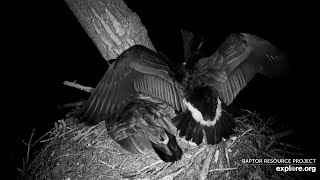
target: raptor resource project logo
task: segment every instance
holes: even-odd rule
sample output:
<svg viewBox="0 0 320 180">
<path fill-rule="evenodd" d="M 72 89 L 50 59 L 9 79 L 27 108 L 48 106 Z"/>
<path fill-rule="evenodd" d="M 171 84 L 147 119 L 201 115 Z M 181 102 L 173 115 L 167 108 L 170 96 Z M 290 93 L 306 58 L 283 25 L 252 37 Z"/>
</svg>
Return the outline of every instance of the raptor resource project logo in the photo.
<svg viewBox="0 0 320 180">
<path fill-rule="evenodd" d="M 276 171 L 281 171 L 285 172 L 292 171 L 305 171 L 316 172 L 316 159 L 243 159 L 241 160 L 243 164 L 252 165 L 275 165 L 276 167 Z"/>
</svg>

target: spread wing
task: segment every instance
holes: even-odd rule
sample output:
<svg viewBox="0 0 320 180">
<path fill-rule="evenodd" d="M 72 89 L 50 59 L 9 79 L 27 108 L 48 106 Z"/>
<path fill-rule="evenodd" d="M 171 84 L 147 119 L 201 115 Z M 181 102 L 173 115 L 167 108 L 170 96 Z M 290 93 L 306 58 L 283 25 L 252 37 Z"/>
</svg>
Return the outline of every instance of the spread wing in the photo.
<svg viewBox="0 0 320 180">
<path fill-rule="evenodd" d="M 280 76 L 287 72 L 287 68 L 288 66 L 287 61 L 283 54 L 274 46 L 270 43 L 262 39 L 257 36 L 243 33 L 237 34 L 230 35 L 218 50 L 210 57 L 200 59 L 195 68 L 195 74 L 205 84 L 214 87 L 218 92 L 221 99 L 228 105 L 235 99 L 237 95 L 257 73 L 261 73 L 270 77 L 275 77 Z"/>
<path fill-rule="evenodd" d="M 121 54 L 113 64 L 109 68 L 100 81 L 92 94 L 78 115 L 78 117 L 81 117 L 80 121 L 89 124 L 95 124 L 103 120 L 109 120 L 113 114 L 118 112 L 123 108 L 135 97 L 141 92 L 153 97 L 158 98 L 170 104 L 175 110 L 180 110 L 182 102 L 182 89 L 173 79 L 174 74 L 169 67 L 168 63 L 156 53 L 140 45 L 135 45 L 130 48 Z"/>
</svg>

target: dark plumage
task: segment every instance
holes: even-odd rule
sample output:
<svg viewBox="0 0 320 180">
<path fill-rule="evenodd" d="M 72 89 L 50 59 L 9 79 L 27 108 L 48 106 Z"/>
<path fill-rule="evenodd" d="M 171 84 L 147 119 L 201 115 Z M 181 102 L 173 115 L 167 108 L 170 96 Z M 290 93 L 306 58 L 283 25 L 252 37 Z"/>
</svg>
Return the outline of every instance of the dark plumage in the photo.
<svg viewBox="0 0 320 180">
<path fill-rule="evenodd" d="M 111 64 L 109 68 L 100 81 L 92 94 L 80 113 L 81 118 L 81 122 L 84 122 L 88 124 L 95 124 L 103 120 L 109 121 L 113 114 L 116 114 L 126 106 L 141 93 L 160 99 L 171 105 L 175 110 L 181 110 L 183 93 L 181 86 L 175 82 L 174 78 L 176 74 L 175 67 L 172 63 L 167 61 L 167 60 L 156 53 L 140 45 L 135 45 L 122 53 L 113 64 Z"/>
<path fill-rule="evenodd" d="M 175 137 L 177 133 L 176 127 L 172 124 L 171 119 L 173 118 L 174 110 L 181 111 L 184 107 L 182 102 L 183 94 L 183 87 L 176 82 L 177 77 L 181 76 L 172 62 L 145 47 L 139 45 L 135 45 L 122 53 L 117 59 L 109 68 L 102 78 L 87 102 L 84 105 L 77 116 L 80 117 L 80 121 L 90 125 L 96 124 L 103 120 L 105 120 L 109 135 L 124 148 L 133 153 L 146 153 L 153 148 L 162 160 L 172 162 L 180 159 L 182 152 L 176 141 Z"/>
<path fill-rule="evenodd" d="M 233 120 L 224 108 L 231 103 L 257 72 L 273 77 L 280 75 L 286 68 L 286 62 L 277 49 L 268 42 L 256 36 L 242 33 L 242 34 L 232 34 L 212 56 L 196 59 L 188 49 L 192 46 L 185 45 L 185 57 L 188 61 L 185 66 L 177 65 L 166 58 L 140 45 L 136 45 L 123 52 L 111 66 L 102 78 L 89 99 L 78 114 L 80 121 L 90 125 L 105 120 L 109 135 L 125 149 L 133 153 L 145 153 L 154 149 L 161 159 L 168 163 L 181 159 L 182 152 L 176 141 L 176 135 L 180 136 L 199 145 L 205 136 L 207 144 L 217 144 L 224 138 L 228 138 L 235 124 Z"/>
<path fill-rule="evenodd" d="M 202 143 L 202 138 L 198 138 L 205 136 L 208 144 L 215 144 L 220 142 L 222 137 L 226 138 L 230 135 L 235 124 L 233 120 L 225 110 L 225 106 L 231 104 L 238 94 L 257 73 L 265 74 L 271 78 L 287 74 L 287 61 L 281 52 L 274 46 L 268 42 L 256 36 L 243 33 L 239 34 L 232 34 L 226 40 L 212 56 L 203 58 L 198 60 L 186 55 L 187 62 L 186 66 L 191 68 L 187 91 L 184 101 L 188 110 L 176 116 L 172 121 L 180 131 L 179 135 L 184 136 L 188 139 L 198 144 Z"/>
<path fill-rule="evenodd" d="M 113 118 L 109 121 L 106 121 L 107 130 L 110 136 L 125 149 L 133 153 L 140 153 L 145 154 L 153 149 L 159 156 L 162 159 L 166 162 L 171 162 L 179 160 L 182 155 L 182 150 L 177 144 L 175 136 L 177 133 L 176 127 L 172 124 L 171 120 L 174 116 L 175 113 L 173 109 L 165 103 L 150 97 L 141 94 L 127 105 L 119 114 L 115 114 Z"/>
</svg>

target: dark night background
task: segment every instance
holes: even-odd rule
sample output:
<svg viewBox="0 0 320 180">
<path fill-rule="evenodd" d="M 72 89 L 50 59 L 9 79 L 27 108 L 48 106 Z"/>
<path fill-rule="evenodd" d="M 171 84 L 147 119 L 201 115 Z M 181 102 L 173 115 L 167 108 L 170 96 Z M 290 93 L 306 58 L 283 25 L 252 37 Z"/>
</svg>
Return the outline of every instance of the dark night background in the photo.
<svg viewBox="0 0 320 180">
<path fill-rule="evenodd" d="M 295 130 L 291 140 L 309 154 L 304 158 L 314 158 L 319 157 L 320 148 L 315 146 L 315 140 L 317 125 L 313 122 L 319 120 L 313 116 L 317 111 L 313 110 L 314 105 L 306 101 L 313 99 L 311 93 L 306 87 L 312 87 L 311 83 L 307 82 L 308 77 L 312 76 L 311 71 L 307 71 L 303 64 L 309 68 L 309 64 L 303 62 L 312 61 L 305 52 L 312 42 L 310 37 L 311 31 L 307 21 L 309 17 L 302 17 L 301 12 L 287 6 L 269 2 L 266 4 L 262 2 L 248 5 L 232 4 L 201 3 L 197 1 L 189 3 L 174 4 L 170 1 L 149 2 L 145 1 L 125 1 L 130 9 L 137 13 L 148 32 L 149 37 L 157 50 L 161 51 L 173 60 L 181 61 L 183 57 L 182 39 L 180 29 L 187 29 L 203 37 L 205 53 L 211 54 L 216 50 L 230 33 L 243 32 L 257 35 L 267 40 L 288 54 L 290 66 L 289 76 L 283 79 L 273 81 L 267 78 L 260 76 L 254 79 L 238 97 L 233 105 L 234 109 L 248 109 L 262 113 L 267 117 L 274 116 L 283 120 L 287 127 Z M 36 128 L 34 136 L 39 137 L 51 129 L 56 121 L 63 118 L 67 110 L 59 110 L 56 106 L 89 98 L 89 93 L 63 85 L 63 80 L 76 81 L 83 85 L 95 87 L 107 68 L 107 64 L 91 40 L 64 1 L 45 3 L 40 3 L 24 11 L 15 20 L 20 21 L 18 27 L 12 30 L 18 40 L 11 40 L 10 63 L 14 64 L 6 90 L 13 94 L 8 103 L 6 134 L 8 142 L 10 175 L 14 173 L 16 167 L 22 165 L 22 157 L 26 152 L 26 146 L 22 145 L 21 139 L 27 141 L 34 127 Z"/>
</svg>

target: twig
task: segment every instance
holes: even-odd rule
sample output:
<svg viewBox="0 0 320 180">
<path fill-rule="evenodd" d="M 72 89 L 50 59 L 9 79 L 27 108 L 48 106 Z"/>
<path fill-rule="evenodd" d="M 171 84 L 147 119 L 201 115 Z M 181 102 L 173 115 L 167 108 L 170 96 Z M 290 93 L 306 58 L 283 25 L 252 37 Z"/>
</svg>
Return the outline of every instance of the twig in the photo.
<svg viewBox="0 0 320 180">
<path fill-rule="evenodd" d="M 178 175 L 183 171 L 189 168 L 190 168 L 197 156 L 203 152 L 207 147 L 208 146 L 204 146 L 202 147 L 193 155 L 192 156 L 187 165 L 187 166 L 182 167 L 173 173 L 170 174 L 160 179 L 163 180 L 171 180 Z"/>
<path fill-rule="evenodd" d="M 185 168 L 181 168 L 175 172 L 164 177 L 159 180 L 171 180 L 182 172 Z"/>
<path fill-rule="evenodd" d="M 98 135 L 96 138 L 97 139 L 99 139 L 101 136 L 106 130 L 107 129 L 103 129 Z"/>
<path fill-rule="evenodd" d="M 50 138 L 45 140 L 41 140 L 40 143 L 44 143 L 45 142 L 50 141 L 55 138 L 53 137 Z"/>
<path fill-rule="evenodd" d="M 270 142 L 265 148 L 266 151 L 268 151 L 272 145 L 277 141 L 274 140 Z"/>
<path fill-rule="evenodd" d="M 284 132 L 269 136 L 268 138 L 271 140 L 279 139 L 279 138 L 289 135 L 294 131 L 290 129 L 291 130 L 284 131 Z"/>
<path fill-rule="evenodd" d="M 147 166 L 137 172 L 139 173 L 145 170 L 158 164 L 164 162 L 161 160 L 159 160 L 153 163 L 148 166 Z"/>
<path fill-rule="evenodd" d="M 28 144 L 23 140 L 21 140 L 24 145 L 28 146 Z"/>
<path fill-rule="evenodd" d="M 254 129 L 251 128 L 247 130 L 242 134 L 239 136 L 241 137 L 239 137 L 234 141 L 230 144 L 228 148 L 232 147 L 233 144 L 239 140 L 237 139 L 239 139 L 252 130 Z"/>
<path fill-rule="evenodd" d="M 203 44 L 203 37 L 202 35 L 202 39 L 200 43 L 197 48 L 198 51 L 202 46 Z"/>
<path fill-rule="evenodd" d="M 29 156 L 31 147 L 31 143 L 34 133 L 35 129 L 34 128 L 29 139 L 28 145 L 26 146 L 28 146 L 27 153 L 26 164 L 28 164 L 29 160 Z"/>
<path fill-rule="evenodd" d="M 290 144 L 280 142 L 279 144 L 283 146 L 284 146 L 294 149 L 299 150 L 301 149 L 297 147 Z"/>
<path fill-rule="evenodd" d="M 68 86 L 76 88 L 87 92 L 92 93 L 94 89 L 94 88 L 81 85 L 77 83 L 68 81 L 64 81 L 63 84 Z"/>
<path fill-rule="evenodd" d="M 268 118 L 268 119 L 263 126 L 263 128 L 264 130 L 267 125 L 268 125 L 269 121 L 273 118 Z"/>
<path fill-rule="evenodd" d="M 139 155 L 138 154 L 138 158 L 136 159 L 128 165 L 127 166 L 127 167 L 131 167 L 132 165 L 133 164 L 137 162 L 139 160 L 141 160 L 139 159 L 143 156 Z"/>
<path fill-rule="evenodd" d="M 95 128 L 100 124 L 98 124 L 96 125 L 89 128 L 87 128 L 89 129 L 79 135 L 81 136 L 79 137 L 84 136 L 79 140 L 78 144 L 79 143 L 93 132 L 94 131 L 90 131 Z M 73 139 L 75 140 L 78 138 L 75 139 L 75 136 Z"/>
<path fill-rule="evenodd" d="M 52 129 L 42 136 L 32 144 L 32 147 L 40 141 L 40 143 L 42 139 L 49 134 L 53 132 L 52 131 L 55 129 L 53 127 Z"/>
<path fill-rule="evenodd" d="M 39 156 L 43 154 L 47 149 L 49 147 L 54 144 L 52 142 L 42 150 L 33 160 L 30 164 L 28 168 L 28 170 L 32 167 L 33 163 L 37 160 Z"/>
<path fill-rule="evenodd" d="M 188 141 L 183 138 L 181 138 L 180 141 L 186 144 L 187 144 L 193 148 L 196 147 L 197 147 L 199 146 L 195 143 L 191 141 Z"/>
<path fill-rule="evenodd" d="M 101 164 L 110 168 L 113 169 L 117 166 L 117 164 L 111 165 L 110 165 L 107 163 L 101 160 L 98 160 Z"/>
<path fill-rule="evenodd" d="M 228 154 L 228 148 L 225 148 L 225 152 L 226 156 L 225 154 L 226 158 L 228 167 L 230 167 L 230 162 Z"/>
<path fill-rule="evenodd" d="M 119 169 L 123 169 L 121 168 L 120 168 L 123 163 L 127 161 L 126 160 L 130 157 L 128 155 L 122 162 L 117 165 Z"/>
<path fill-rule="evenodd" d="M 213 148 L 215 149 L 210 149 L 213 147 L 209 147 L 209 151 L 208 155 L 205 160 L 203 164 L 203 166 L 201 170 L 200 171 L 199 176 L 199 180 L 204 180 L 206 179 L 208 174 L 211 161 L 213 157 L 213 153 L 215 152 L 217 146 L 215 147 Z M 215 161 L 217 161 L 218 157 L 216 157 Z M 216 154 L 218 153 L 217 151 Z"/>
<path fill-rule="evenodd" d="M 161 160 L 159 160 L 147 166 L 136 172 L 130 175 L 136 176 L 141 174 L 145 174 L 144 173 L 143 171 L 147 172 L 145 171 L 152 167 L 158 164 L 164 162 Z"/>
<path fill-rule="evenodd" d="M 208 147 L 204 146 L 200 148 L 191 158 L 190 163 L 187 163 L 190 165 L 186 168 L 189 168 L 193 163 L 196 157 L 201 153 Z"/>
<path fill-rule="evenodd" d="M 156 173 L 155 177 L 157 177 L 165 172 L 173 163 L 167 163 L 164 167 L 160 168 Z M 155 174 L 154 172 L 153 174 Z"/>
<path fill-rule="evenodd" d="M 25 161 L 23 157 L 22 160 L 22 169 L 18 168 L 17 169 L 20 173 L 22 176 L 26 175 L 26 174 L 28 170 L 31 166 L 31 164 L 29 164 L 30 151 L 32 146 L 32 140 L 34 133 L 35 129 L 34 128 L 30 136 L 28 143 L 27 143 L 22 140 L 22 142 L 27 146 L 27 150 L 26 159 Z"/>
<path fill-rule="evenodd" d="M 59 105 L 58 107 L 59 109 L 73 107 L 77 106 L 81 106 L 85 101 L 76 101 L 78 102 L 63 104 L 64 105 Z"/>
<path fill-rule="evenodd" d="M 72 128 L 66 132 L 60 135 L 59 138 L 75 130 L 77 127 L 73 127 L 75 128 Z"/>
<path fill-rule="evenodd" d="M 249 110 L 245 109 L 240 109 L 243 111 L 248 113 L 249 114 L 253 114 L 253 112 Z"/>
<path fill-rule="evenodd" d="M 228 148 L 224 148 L 225 152 L 225 156 L 227 161 L 227 168 L 226 169 L 230 167 L 230 162 L 228 152 Z M 230 174 L 232 173 L 228 172 L 226 174 L 226 179 L 230 179 Z M 209 172 L 211 172 L 210 170 Z"/>
</svg>

